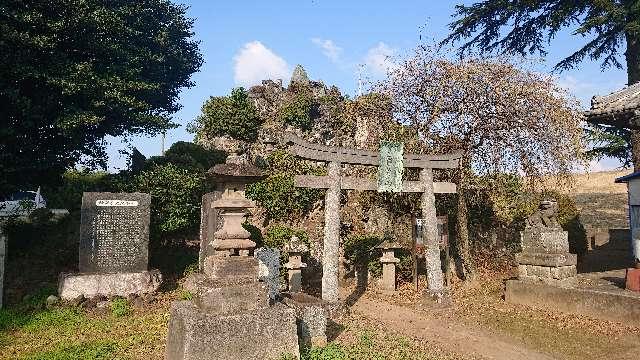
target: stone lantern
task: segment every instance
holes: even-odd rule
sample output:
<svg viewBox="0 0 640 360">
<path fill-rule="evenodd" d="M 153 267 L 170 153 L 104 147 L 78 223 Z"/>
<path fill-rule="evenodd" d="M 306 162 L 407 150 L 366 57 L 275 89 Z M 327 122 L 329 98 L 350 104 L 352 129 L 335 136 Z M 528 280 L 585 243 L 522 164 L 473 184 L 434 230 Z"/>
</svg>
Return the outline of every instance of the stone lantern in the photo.
<svg viewBox="0 0 640 360">
<path fill-rule="evenodd" d="M 284 246 L 283 250 L 288 252 L 289 260 L 284 266 L 288 269 L 288 276 L 289 292 L 301 292 L 302 288 L 302 268 L 308 266 L 302 262 L 302 255 L 308 252 L 308 247 L 297 236 L 293 236 L 288 244 Z"/>
<path fill-rule="evenodd" d="M 392 292 L 396 290 L 396 265 L 400 260 L 395 257 L 395 249 L 399 249 L 403 247 L 395 242 L 385 241 L 375 248 L 382 250 L 382 255 L 380 259 L 383 268 L 382 281 L 382 287 L 384 291 Z"/>
<path fill-rule="evenodd" d="M 249 209 L 255 207 L 255 203 L 245 197 L 245 189 L 247 184 L 257 182 L 265 177 L 260 169 L 248 162 L 231 159 L 225 163 L 216 165 L 209 170 L 209 174 L 216 184 L 216 190 L 222 195 L 212 203 L 212 207 L 218 211 L 221 225 L 213 234 L 213 240 L 209 245 L 212 249 L 212 255 L 204 260 L 204 273 L 210 274 L 216 258 L 235 256 L 248 257 L 257 244 L 250 239 L 250 233 L 241 225 L 250 214 Z"/>
<path fill-rule="evenodd" d="M 259 280 L 259 261 L 251 253 L 256 244 L 248 239 L 250 234 L 242 227 L 242 223 L 253 203 L 244 197 L 245 185 L 263 178 L 262 172 L 256 167 L 245 162 L 229 162 L 214 166 L 209 172 L 217 184 L 216 200 L 212 204 L 221 219 L 209 246 L 212 250 L 204 260 L 204 273 L 194 274 L 192 282 L 192 300 L 174 302 L 171 306 L 165 360 L 229 359 L 234 360 L 277 358 L 285 352 L 297 358 L 299 354 L 296 318 L 296 312 L 283 304 L 271 301 L 268 284 Z"/>
</svg>

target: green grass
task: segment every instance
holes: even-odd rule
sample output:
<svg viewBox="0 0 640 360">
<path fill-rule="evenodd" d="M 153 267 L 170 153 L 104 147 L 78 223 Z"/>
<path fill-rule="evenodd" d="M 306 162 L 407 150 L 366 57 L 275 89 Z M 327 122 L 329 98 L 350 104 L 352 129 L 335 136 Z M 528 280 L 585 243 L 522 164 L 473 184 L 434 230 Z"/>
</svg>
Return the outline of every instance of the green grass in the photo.
<svg viewBox="0 0 640 360">
<path fill-rule="evenodd" d="M 182 290 L 180 294 L 180 299 L 183 300 L 193 300 L 193 294 L 190 292 L 186 290 Z"/>
<path fill-rule="evenodd" d="M 19 359 L 23 360 L 97 360 L 109 360 L 114 358 L 114 354 L 117 348 L 115 344 L 111 342 L 91 342 L 89 343 L 81 343 L 70 345 L 59 346 L 55 349 L 50 351 L 40 352 L 24 356 Z"/>
<path fill-rule="evenodd" d="M 131 314 L 131 309 L 128 300 L 124 298 L 117 297 L 113 299 L 112 298 L 110 308 L 111 306 L 111 312 L 114 317 L 122 317 Z"/>
<path fill-rule="evenodd" d="M 356 342 L 347 344 L 332 342 L 325 346 L 301 350 L 301 360 L 357 360 L 361 359 L 374 360 L 416 360 L 439 359 L 448 359 L 451 357 L 427 353 L 422 351 L 420 347 L 409 340 L 400 336 L 376 334 L 368 330 L 360 332 Z M 291 360 L 296 358 L 290 355 L 284 355 L 279 360 Z"/>
<path fill-rule="evenodd" d="M 0 309 L 0 331 L 2 332 L 20 329 L 28 331 L 37 331 L 49 327 L 55 327 L 61 330 L 71 328 L 84 321 L 84 315 L 78 309 L 72 308 L 55 308 L 55 309 L 26 312 L 14 309 Z"/>
</svg>

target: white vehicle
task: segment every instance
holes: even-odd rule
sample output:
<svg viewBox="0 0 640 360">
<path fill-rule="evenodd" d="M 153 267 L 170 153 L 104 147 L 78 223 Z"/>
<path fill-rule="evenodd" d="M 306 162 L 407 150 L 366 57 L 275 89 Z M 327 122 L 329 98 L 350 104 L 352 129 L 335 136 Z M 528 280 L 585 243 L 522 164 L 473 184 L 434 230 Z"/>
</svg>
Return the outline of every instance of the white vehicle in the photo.
<svg viewBox="0 0 640 360">
<path fill-rule="evenodd" d="M 40 188 L 36 191 L 19 191 L 10 195 L 2 201 L 0 201 L 0 216 L 27 216 L 34 210 L 40 208 L 46 208 L 46 202 L 40 192 Z"/>
</svg>

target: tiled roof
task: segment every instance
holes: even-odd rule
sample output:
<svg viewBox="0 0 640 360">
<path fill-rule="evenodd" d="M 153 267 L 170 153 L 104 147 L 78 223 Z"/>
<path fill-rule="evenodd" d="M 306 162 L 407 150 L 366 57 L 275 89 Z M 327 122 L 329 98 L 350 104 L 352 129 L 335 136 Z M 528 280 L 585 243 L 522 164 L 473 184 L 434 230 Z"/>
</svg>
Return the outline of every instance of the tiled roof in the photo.
<svg viewBox="0 0 640 360">
<path fill-rule="evenodd" d="M 595 96 L 592 100 L 591 109 L 585 112 L 586 117 L 598 117 L 608 115 L 614 115 L 621 113 L 631 112 L 635 110 L 640 110 L 640 83 L 635 83 L 635 84 L 605 96 Z"/>
</svg>

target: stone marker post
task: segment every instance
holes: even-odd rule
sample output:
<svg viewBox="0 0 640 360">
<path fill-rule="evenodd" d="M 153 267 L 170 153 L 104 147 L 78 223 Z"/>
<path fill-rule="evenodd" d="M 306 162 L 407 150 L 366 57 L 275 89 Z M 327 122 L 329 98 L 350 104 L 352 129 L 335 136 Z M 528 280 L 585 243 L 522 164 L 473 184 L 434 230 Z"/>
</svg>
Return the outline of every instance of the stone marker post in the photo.
<svg viewBox="0 0 640 360">
<path fill-rule="evenodd" d="M 421 198 L 421 203 L 422 217 L 424 218 L 423 227 L 423 233 L 425 244 L 425 258 L 427 274 L 428 288 L 428 294 L 439 299 L 442 297 L 444 289 L 440 257 L 440 249 L 437 225 L 437 221 L 433 180 L 433 172 L 431 168 L 423 168 L 420 172 L 419 179 L 423 186 L 424 191 Z"/>
<path fill-rule="evenodd" d="M 381 249 L 382 253 L 380 260 L 382 264 L 383 269 L 382 280 L 382 287 L 384 291 L 392 292 L 396 290 L 396 265 L 400 260 L 395 257 L 394 250 L 402 247 L 399 244 L 390 242 L 385 242 L 376 248 Z"/>
<path fill-rule="evenodd" d="M 7 237 L 3 229 L 4 221 L 0 220 L 0 308 L 4 307 L 3 306 L 4 282 L 5 264 L 5 260 L 7 244 Z"/>
<path fill-rule="evenodd" d="M 323 253 L 322 300 L 334 303 L 339 301 L 338 290 L 339 245 L 340 225 L 340 193 L 341 189 L 340 178 L 340 168 L 341 164 L 338 162 L 330 162 L 328 165 L 328 176 L 332 182 L 326 193 L 325 202 L 325 219 L 324 232 Z"/>
<path fill-rule="evenodd" d="M 255 250 L 254 252 L 254 256 L 258 261 L 259 264 L 258 279 L 259 280 L 267 284 L 269 289 L 269 295 L 270 299 L 275 301 L 279 295 L 280 291 L 280 253 L 279 249 L 263 247 Z"/>
<path fill-rule="evenodd" d="M 289 261 L 284 265 L 288 270 L 288 282 L 289 292 L 302 292 L 302 268 L 306 267 L 306 264 L 302 262 L 302 257 L 304 253 L 308 252 L 308 248 L 297 236 L 293 236 L 288 244 L 286 244 L 283 250 L 288 253 Z"/>
</svg>

